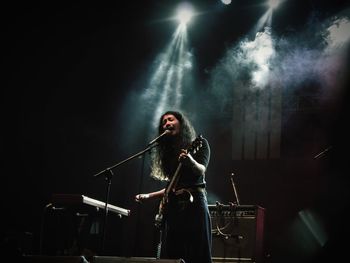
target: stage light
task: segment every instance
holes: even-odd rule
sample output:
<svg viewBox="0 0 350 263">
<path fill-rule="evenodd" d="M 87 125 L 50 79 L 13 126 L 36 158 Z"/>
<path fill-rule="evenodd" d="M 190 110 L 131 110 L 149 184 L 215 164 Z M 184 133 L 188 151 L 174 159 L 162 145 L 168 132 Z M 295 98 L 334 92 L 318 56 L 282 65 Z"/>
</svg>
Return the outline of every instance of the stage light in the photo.
<svg viewBox="0 0 350 263">
<path fill-rule="evenodd" d="M 232 4 L 230 3 L 233 1 L 230 0 L 221 0 L 222 3 L 226 5 Z"/>
<path fill-rule="evenodd" d="M 177 11 L 177 16 L 176 16 L 178 20 L 181 25 L 186 26 L 189 22 L 191 19 L 193 15 L 193 10 L 192 6 L 187 3 L 184 3 L 180 5 Z"/>
<path fill-rule="evenodd" d="M 269 0 L 268 3 L 268 5 L 271 9 L 275 9 L 280 5 L 281 1 L 282 0 Z"/>
</svg>

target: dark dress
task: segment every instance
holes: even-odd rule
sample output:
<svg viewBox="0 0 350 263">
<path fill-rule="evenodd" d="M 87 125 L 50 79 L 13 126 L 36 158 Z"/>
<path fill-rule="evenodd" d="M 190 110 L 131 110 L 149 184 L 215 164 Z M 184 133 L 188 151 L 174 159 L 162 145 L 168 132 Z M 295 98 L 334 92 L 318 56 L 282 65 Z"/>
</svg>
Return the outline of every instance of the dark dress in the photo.
<svg viewBox="0 0 350 263">
<path fill-rule="evenodd" d="M 173 194 L 169 196 L 169 202 L 165 217 L 165 257 L 173 259 L 177 259 L 182 258 L 187 263 L 211 263 L 211 221 L 208 206 L 205 188 L 206 184 L 204 177 L 195 174 L 190 167 L 182 166 L 179 175 L 179 180 L 176 188 L 180 194 Z M 202 138 L 202 146 L 192 157 L 201 164 L 208 166 L 210 158 L 210 148 L 206 139 Z M 192 202 L 189 200 L 192 195 Z"/>
</svg>

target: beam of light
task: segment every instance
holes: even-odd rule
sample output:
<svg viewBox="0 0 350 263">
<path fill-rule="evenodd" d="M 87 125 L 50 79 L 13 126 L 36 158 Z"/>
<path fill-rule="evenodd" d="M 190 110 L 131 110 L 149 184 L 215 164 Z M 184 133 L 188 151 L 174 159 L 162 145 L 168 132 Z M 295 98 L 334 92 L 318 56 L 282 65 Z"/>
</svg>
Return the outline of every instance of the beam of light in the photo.
<svg viewBox="0 0 350 263">
<path fill-rule="evenodd" d="M 193 98 L 192 92 L 195 87 L 194 83 L 195 79 L 193 73 L 193 56 L 189 49 L 187 26 L 178 23 L 176 29 L 168 43 L 164 48 L 160 50 L 141 76 L 135 79 L 138 90 L 136 91 L 132 90 L 125 101 L 123 111 L 119 113 L 123 117 L 132 114 L 132 118 L 127 118 L 128 126 L 133 128 L 123 130 L 125 138 L 140 136 L 140 130 L 142 130 L 142 136 L 152 138 L 160 116 L 165 110 L 177 110 L 186 111 L 193 107 L 193 103 L 186 103 L 187 101 L 192 102 Z M 160 21 L 176 21 L 176 17 L 172 16 Z M 186 7 L 191 8 L 191 4 L 180 4 L 177 9 Z M 128 144 L 137 145 L 135 139 Z M 201 14 L 195 13 L 196 16 Z"/>
<path fill-rule="evenodd" d="M 320 252 L 327 242 L 328 236 L 324 228 L 322 220 L 317 214 L 313 212 L 309 209 L 298 211 L 298 218 L 297 216 L 289 227 L 287 232 L 288 238 L 292 243 L 289 248 L 291 255 L 294 251 L 296 259 L 293 259 L 297 262 L 307 262 Z"/>
<path fill-rule="evenodd" d="M 269 27 L 271 27 L 272 21 L 273 9 L 269 8 L 264 14 L 258 21 L 256 25 L 252 31 L 253 36 L 254 35 L 266 26 Z"/>
<path fill-rule="evenodd" d="M 272 19 L 274 10 L 276 10 L 282 3 L 286 1 L 287 0 L 270 0 L 263 6 L 267 6 L 267 10 L 266 11 L 259 19 L 257 23 L 252 32 L 254 35 L 258 32 L 265 27 L 271 27 L 272 23 Z"/>
<path fill-rule="evenodd" d="M 275 9 L 280 5 L 282 1 L 280 0 L 269 0 L 268 3 L 268 7 L 269 5 L 270 9 Z"/>
<path fill-rule="evenodd" d="M 134 117 L 126 119 L 128 129 L 125 129 L 123 137 L 127 140 L 134 138 L 133 140 L 128 141 L 128 145 L 136 145 L 135 137 L 140 136 L 140 129 L 143 138 L 152 138 L 157 127 L 160 115 L 167 110 L 183 110 L 187 107 L 183 103 L 185 98 L 191 97 L 192 88 L 192 77 L 193 57 L 189 49 L 187 37 L 187 31 L 179 24 L 167 46 L 158 54 L 150 65 L 146 73 L 140 81 L 141 91 L 131 91 L 125 104 L 124 110 L 121 114 L 127 116 L 131 115 Z"/>
<path fill-rule="evenodd" d="M 305 210 L 299 212 L 299 216 L 302 221 L 306 227 L 310 232 L 310 233 L 315 239 L 322 248 L 325 244 L 327 240 L 327 236 L 321 223 L 319 219 L 311 211 Z"/>
<path fill-rule="evenodd" d="M 170 43 L 164 52 L 158 56 L 154 64 L 155 67 L 150 79 L 149 84 L 142 96 L 142 100 L 147 101 L 154 110 L 153 120 L 152 124 L 154 129 L 157 125 L 159 116 L 167 109 L 180 109 L 185 86 L 186 77 L 190 72 L 192 68 L 192 56 L 188 49 L 187 32 L 182 25 L 179 25 Z"/>
</svg>

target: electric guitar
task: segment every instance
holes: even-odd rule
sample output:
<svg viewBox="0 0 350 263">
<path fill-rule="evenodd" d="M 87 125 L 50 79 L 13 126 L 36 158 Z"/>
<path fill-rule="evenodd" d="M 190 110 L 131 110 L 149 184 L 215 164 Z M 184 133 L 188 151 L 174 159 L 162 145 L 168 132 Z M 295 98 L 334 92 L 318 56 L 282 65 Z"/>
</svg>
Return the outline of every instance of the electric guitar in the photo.
<svg viewBox="0 0 350 263">
<path fill-rule="evenodd" d="M 162 226 L 164 222 L 164 216 L 166 212 L 167 206 L 169 202 L 169 196 L 176 188 L 177 183 L 179 179 L 179 172 L 182 166 L 182 162 L 180 161 L 174 174 L 164 192 L 164 194 L 160 202 L 158 212 L 156 216 L 155 217 L 155 224 L 158 228 Z M 202 146 L 203 139 L 202 135 L 199 135 L 191 144 L 191 146 L 187 149 L 187 153 L 189 153 L 192 155 L 196 154 L 198 151 Z"/>
</svg>

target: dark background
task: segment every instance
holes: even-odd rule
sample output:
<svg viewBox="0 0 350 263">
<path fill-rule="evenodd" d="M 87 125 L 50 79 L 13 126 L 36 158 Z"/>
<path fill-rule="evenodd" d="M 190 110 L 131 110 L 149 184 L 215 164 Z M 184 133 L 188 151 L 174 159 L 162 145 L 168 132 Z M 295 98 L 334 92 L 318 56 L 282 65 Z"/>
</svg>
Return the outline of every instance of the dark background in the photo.
<svg viewBox="0 0 350 263">
<path fill-rule="evenodd" d="M 12 3 L 2 11 L 4 20 L 2 38 L 3 45 L 2 110 L 2 177 L 1 190 L 2 216 L 1 241 L 2 249 L 8 253 L 38 254 L 40 250 L 40 233 L 45 205 L 49 204 L 53 193 L 83 194 L 101 201 L 105 198 L 106 182 L 103 177 L 93 178 L 94 174 L 134 154 L 143 148 L 150 138 L 141 137 L 145 130 L 132 130 L 140 135 L 130 148 L 122 136 L 128 128 L 124 121 L 132 116 L 122 107 L 129 93 L 139 85 L 139 78 L 157 54 L 167 43 L 175 27 L 169 22 L 153 22 L 168 16 L 178 1 L 152 1 L 106 3 L 81 1 L 61 2 Z M 288 115 L 287 125 L 282 127 L 281 158 L 274 160 L 231 160 L 230 132 L 222 129 L 225 125 L 219 117 L 207 125 L 206 136 L 211 144 L 212 158 L 207 177 L 210 203 L 235 201 L 229 178 L 231 172 L 235 173 L 235 180 L 242 204 L 259 205 L 266 209 L 265 255 L 267 262 L 297 262 L 341 258 L 347 256 L 346 245 L 340 240 L 349 236 L 346 213 L 348 208 L 348 127 L 347 123 L 348 97 L 347 92 L 333 105 L 310 110 L 300 110 Z M 131 216 L 119 218 L 110 213 L 105 254 L 117 256 L 154 256 L 156 237 L 153 222 L 157 201 L 139 205 L 133 201 L 134 194 L 156 189 L 162 185 L 147 178 L 147 156 L 127 163 L 116 170 L 112 180 L 110 202 L 115 205 L 132 210 Z M 200 79 L 205 82 L 207 73 L 224 53 L 226 47 L 249 32 L 264 11 L 257 5 L 263 1 L 235 1 L 225 8 L 218 8 L 220 1 L 190 1 L 209 13 L 201 22 L 203 26 L 190 30 L 191 41 L 197 61 Z M 346 1 L 289 1 L 274 16 L 274 29 L 278 32 L 302 29 L 312 14 L 317 14 L 322 18 L 334 15 L 348 7 Z M 313 237 L 299 233 L 295 226 L 299 212 L 311 210 L 318 215 L 328 236 L 324 247 L 312 250 L 318 244 Z M 331 146 L 330 150 L 322 158 L 314 159 L 315 155 Z M 46 225 L 55 224 L 53 215 L 46 220 Z M 55 225 L 44 228 L 48 233 L 59 226 Z M 46 246 L 50 237 L 46 234 Z M 344 88 L 350 83 L 347 78 Z"/>
</svg>

